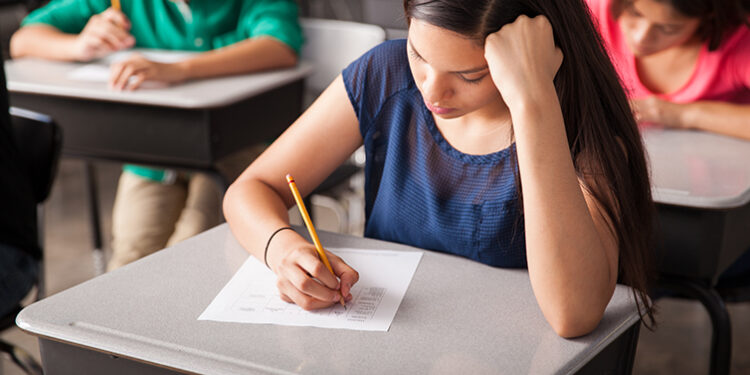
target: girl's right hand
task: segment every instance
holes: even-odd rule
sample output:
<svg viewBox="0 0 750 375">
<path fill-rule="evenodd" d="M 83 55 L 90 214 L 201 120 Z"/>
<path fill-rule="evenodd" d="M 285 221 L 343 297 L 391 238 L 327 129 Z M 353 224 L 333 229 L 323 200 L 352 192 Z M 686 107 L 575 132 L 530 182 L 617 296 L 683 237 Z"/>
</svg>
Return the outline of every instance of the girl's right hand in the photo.
<svg viewBox="0 0 750 375">
<path fill-rule="evenodd" d="M 296 304 L 305 310 L 314 310 L 328 307 L 339 302 L 342 294 L 348 303 L 353 298 L 350 292 L 352 287 L 358 280 L 358 273 L 336 255 L 326 251 L 326 255 L 334 272 L 335 276 L 330 272 L 318 256 L 315 247 L 293 231 L 283 231 L 275 237 L 268 250 L 267 260 L 269 266 L 277 276 L 277 287 L 280 293 L 282 300 Z"/>
<path fill-rule="evenodd" d="M 76 38 L 73 50 L 74 58 L 79 61 L 88 61 L 102 57 L 112 52 L 132 47 L 135 43 L 135 39 L 129 32 L 131 25 L 127 17 L 121 12 L 112 8 L 110 8 L 105 11 L 91 17 L 82 31 Z"/>
</svg>

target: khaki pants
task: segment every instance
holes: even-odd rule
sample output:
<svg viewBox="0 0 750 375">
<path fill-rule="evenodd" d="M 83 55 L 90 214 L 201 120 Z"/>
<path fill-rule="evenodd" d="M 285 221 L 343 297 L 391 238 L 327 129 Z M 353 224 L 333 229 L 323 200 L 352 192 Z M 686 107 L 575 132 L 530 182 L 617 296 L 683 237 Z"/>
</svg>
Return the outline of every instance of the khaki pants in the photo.
<svg viewBox="0 0 750 375">
<path fill-rule="evenodd" d="M 181 174 L 175 183 L 165 184 L 147 179 L 124 171 L 120 177 L 113 210 L 113 229 L 112 256 L 107 267 L 108 272 L 168 246 L 172 245 L 217 225 L 221 222 L 221 194 L 216 183 L 206 174 L 196 173 L 189 176 Z"/>
<path fill-rule="evenodd" d="M 174 184 L 164 184 L 123 172 L 120 177 L 113 210 L 113 227 L 112 256 L 107 266 L 108 272 L 216 226 L 222 222 L 221 202 L 222 195 L 215 181 L 206 174 L 196 173 L 189 175 L 181 173 Z M 265 144 L 258 144 L 225 157 L 217 165 L 218 170 L 232 182 L 265 148 Z"/>
</svg>

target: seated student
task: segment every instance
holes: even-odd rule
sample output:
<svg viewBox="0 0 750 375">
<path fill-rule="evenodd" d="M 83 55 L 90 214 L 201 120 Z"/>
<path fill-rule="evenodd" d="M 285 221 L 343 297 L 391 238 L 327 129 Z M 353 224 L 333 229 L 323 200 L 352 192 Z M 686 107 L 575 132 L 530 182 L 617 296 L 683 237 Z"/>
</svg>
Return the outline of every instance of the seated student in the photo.
<svg viewBox="0 0 750 375">
<path fill-rule="evenodd" d="M 38 260 L 41 255 L 38 247 L 36 213 L 36 204 L 28 174 L 23 168 L 18 149 L 13 136 L 8 109 L 8 98 L 4 70 L 0 65 L 0 204 L 2 208 L 0 216 L 0 318 L 13 310 L 28 293 L 37 279 L 38 269 Z"/>
<path fill-rule="evenodd" d="M 696 129 L 738 137 L 750 140 L 750 38 L 748 15 L 750 3 L 739 0 L 586 0 L 631 99 L 631 103 L 639 121 L 668 127 Z"/>
<path fill-rule="evenodd" d="M 739 0 L 586 0 L 631 99 L 632 108 L 640 122 L 675 128 L 696 129 L 750 140 L 750 31 L 748 15 L 750 2 Z M 750 284 L 750 250 L 720 276 L 720 285 L 735 286 Z"/>
<path fill-rule="evenodd" d="M 357 272 L 333 254 L 329 256 L 336 278 L 320 263 L 313 246 L 292 230 L 278 230 L 288 225 L 287 209 L 294 204 L 284 174 L 293 174 L 303 195 L 308 194 L 363 142 L 366 150 L 366 236 L 464 256 L 495 267 L 527 267 L 536 299 L 548 322 L 560 336 L 571 337 L 587 334 L 598 325 L 618 280 L 633 286 L 642 312 L 651 315 L 647 291 L 646 259 L 650 251 L 652 203 L 642 144 L 625 95 L 583 5 L 575 0 L 408 0 L 404 2 L 409 27 L 407 40 L 387 41 L 348 66 L 313 105 L 232 184 L 224 199 L 225 214 L 235 236 L 252 255 L 263 260 L 278 277 L 278 287 L 283 299 L 311 310 L 335 304 L 339 291 L 350 300 L 350 289 L 358 278 Z"/>
<path fill-rule="evenodd" d="M 154 62 L 136 54 L 112 67 L 110 86 L 117 90 L 134 90 L 147 80 L 175 83 L 198 78 L 243 73 L 295 65 L 302 42 L 301 30 L 298 23 L 296 2 L 289 0 L 166 1 L 122 1 L 122 11 L 111 8 L 109 0 L 54 0 L 31 14 L 23 22 L 23 27 L 12 37 L 11 50 L 13 57 L 34 56 L 51 59 L 86 61 L 131 47 L 202 51 L 198 56 L 185 61 L 169 64 Z M 120 179 L 113 214 L 113 255 L 108 265 L 111 270 L 219 224 L 221 220 L 220 194 L 213 180 L 204 174 L 189 174 L 131 165 L 126 165 Z"/>
</svg>

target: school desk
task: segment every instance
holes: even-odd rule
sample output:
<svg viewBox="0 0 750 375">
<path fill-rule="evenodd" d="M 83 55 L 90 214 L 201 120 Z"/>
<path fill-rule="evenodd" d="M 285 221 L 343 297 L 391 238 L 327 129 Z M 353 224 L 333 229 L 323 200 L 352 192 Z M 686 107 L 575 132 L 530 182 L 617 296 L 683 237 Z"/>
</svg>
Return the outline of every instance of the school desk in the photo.
<svg viewBox="0 0 750 375">
<path fill-rule="evenodd" d="M 526 270 L 493 268 L 467 259 L 435 252 L 425 252 L 388 332 L 372 332 L 273 325 L 198 321 L 200 315 L 248 256 L 232 235 L 226 223 L 169 248 L 30 305 L 18 315 L 17 324 L 25 331 L 38 336 L 46 375 L 94 373 L 119 374 L 164 374 L 181 373 L 226 374 L 509 374 L 630 373 L 640 325 L 630 288 L 618 286 L 599 326 L 590 335 L 570 340 L 560 338 L 546 322 L 536 302 Z M 418 251 L 408 246 L 364 238 L 320 232 L 321 241 L 325 246 Z"/>
<path fill-rule="evenodd" d="M 215 167 L 217 160 L 245 147 L 272 139 L 278 135 L 299 116 L 302 102 L 303 80 L 313 70 L 309 64 L 303 63 L 294 68 L 249 74 L 197 80 L 169 87 L 140 89 L 132 92 L 120 92 L 108 90 L 106 83 L 81 81 L 68 78 L 70 73 L 85 64 L 24 58 L 5 62 L 5 66 L 11 105 L 48 114 L 63 128 L 64 137 L 62 153 L 67 156 L 203 171 L 215 176 L 225 185 Z M 87 163 L 86 174 L 92 223 L 96 265 L 99 271 L 103 270 L 98 204 L 91 165 Z M 155 51 L 167 56 L 169 51 Z"/>
<path fill-rule="evenodd" d="M 720 274 L 750 247 L 750 142 L 720 135 L 696 131 L 674 130 L 652 128 L 644 131 L 643 136 L 651 166 L 653 194 L 658 210 L 659 256 L 660 287 L 670 292 L 682 294 L 699 300 L 709 312 L 713 327 L 711 362 L 710 374 L 728 374 L 731 361 L 731 326 L 726 307 L 714 287 Z"/>
</svg>

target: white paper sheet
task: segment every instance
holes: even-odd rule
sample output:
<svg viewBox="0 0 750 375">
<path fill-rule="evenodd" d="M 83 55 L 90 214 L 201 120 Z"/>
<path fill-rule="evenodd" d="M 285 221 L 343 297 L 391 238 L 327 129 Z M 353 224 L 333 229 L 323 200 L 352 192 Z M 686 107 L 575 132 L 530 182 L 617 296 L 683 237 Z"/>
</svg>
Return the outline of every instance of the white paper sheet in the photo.
<svg viewBox="0 0 750 375">
<path fill-rule="evenodd" d="M 126 50 L 113 53 L 99 60 L 90 64 L 85 64 L 78 68 L 71 70 L 67 75 L 68 79 L 77 81 L 94 82 L 108 82 L 110 75 L 110 64 L 125 60 L 134 53 L 138 53 L 152 61 L 164 63 L 172 63 L 181 61 L 195 55 L 195 52 L 173 51 L 152 51 L 130 50 Z M 165 86 L 163 83 L 158 86 Z"/>
<path fill-rule="evenodd" d="M 328 249 L 342 258 L 359 273 L 360 278 L 351 291 L 353 298 L 345 308 L 338 304 L 328 308 L 311 312 L 305 311 L 296 305 L 282 301 L 276 286 L 276 276 L 259 261 L 253 257 L 249 257 L 233 277 L 200 316 L 197 320 L 211 320 L 228 322 L 259 323 L 298 326 L 308 326 L 373 331 L 387 331 L 405 294 L 422 256 L 422 252 L 402 252 L 379 250 L 342 249 Z"/>
</svg>

